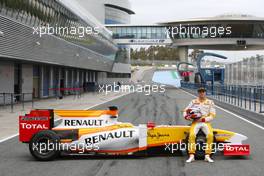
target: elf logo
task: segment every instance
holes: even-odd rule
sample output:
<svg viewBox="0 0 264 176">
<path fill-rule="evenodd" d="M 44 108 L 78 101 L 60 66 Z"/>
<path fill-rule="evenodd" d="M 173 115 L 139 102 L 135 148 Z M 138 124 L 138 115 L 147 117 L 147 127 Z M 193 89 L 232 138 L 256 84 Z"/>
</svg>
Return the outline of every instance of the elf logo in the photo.
<svg viewBox="0 0 264 176">
<path fill-rule="evenodd" d="M 22 129 L 36 129 L 40 130 L 49 129 L 46 125 L 47 124 L 34 124 L 21 123 L 20 122 Z"/>
</svg>

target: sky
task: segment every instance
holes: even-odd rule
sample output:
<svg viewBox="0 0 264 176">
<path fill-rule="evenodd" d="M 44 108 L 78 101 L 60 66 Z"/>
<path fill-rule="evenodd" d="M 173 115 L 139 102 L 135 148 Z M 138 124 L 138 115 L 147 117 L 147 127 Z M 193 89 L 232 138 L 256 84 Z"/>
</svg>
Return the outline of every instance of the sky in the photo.
<svg viewBox="0 0 264 176">
<path fill-rule="evenodd" d="M 131 24 L 145 24 L 162 22 L 167 21 L 172 21 L 176 20 L 193 18 L 206 17 L 211 17 L 223 14 L 247 14 L 259 17 L 264 17 L 264 0 L 130 0 L 132 7 L 133 11 L 137 14 L 132 16 Z M 240 60 L 244 57 L 249 57 L 258 54 L 264 55 L 264 50 L 259 50 L 257 51 L 213 51 L 215 52 L 224 55 L 228 57 L 230 62 L 234 62 Z"/>
</svg>

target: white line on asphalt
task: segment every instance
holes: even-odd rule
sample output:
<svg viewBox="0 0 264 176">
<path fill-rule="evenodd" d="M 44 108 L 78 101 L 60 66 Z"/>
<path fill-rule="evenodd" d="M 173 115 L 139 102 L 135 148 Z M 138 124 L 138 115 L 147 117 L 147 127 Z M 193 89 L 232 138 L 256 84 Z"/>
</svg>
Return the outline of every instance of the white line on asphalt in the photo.
<svg viewBox="0 0 264 176">
<path fill-rule="evenodd" d="M 1 140 L 0 139 L 0 143 L 4 142 L 15 137 L 19 135 L 18 133 L 16 134 L 15 134 L 6 138 L 5 138 Z"/>
<path fill-rule="evenodd" d="M 222 108 L 216 105 L 215 105 L 217 108 L 222 110 L 240 119 L 246 122 L 259 128 L 263 130 L 264 130 L 264 127 L 255 123 L 240 116 L 232 112 Z M 198 97 L 186 91 L 181 89 L 182 91 L 194 97 Z"/>
<path fill-rule="evenodd" d="M 105 101 L 101 103 L 99 103 L 97 104 L 84 109 L 85 110 L 91 109 L 92 108 L 106 103 L 122 97 L 131 93 L 126 93 L 128 94 L 124 94 L 113 98 L 109 100 Z M 16 134 L 15 134 L 0 140 L 0 143 L 4 142 L 18 136 L 20 134 L 18 133 Z"/>
</svg>

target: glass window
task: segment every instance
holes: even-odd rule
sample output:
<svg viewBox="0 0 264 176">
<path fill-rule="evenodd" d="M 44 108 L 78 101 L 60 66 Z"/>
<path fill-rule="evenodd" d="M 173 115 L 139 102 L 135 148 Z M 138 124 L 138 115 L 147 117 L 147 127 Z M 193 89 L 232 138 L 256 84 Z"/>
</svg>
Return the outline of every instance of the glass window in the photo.
<svg viewBox="0 0 264 176">
<path fill-rule="evenodd" d="M 147 32 L 149 35 L 152 31 L 152 28 L 151 27 L 147 27 Z"/>
<path fill-rule="evenodd" d="M 137 28 L 136 27 L 132 27 L 132 33 L 136 34 L 137 32 Z"/>
<path fill-rule="evenodd" d="M 148 33 L 146 34 L 148 39 L 151 39 L 152 35 L 151 37 L 151 33 Z"/>
<path fill-rule="evenodd" d="M 145 27 L 142 28 L 142 33 L 147 33 L 147 28 Z"/>
<path fill-rule="evenodd" d="M 121 28 L 119 27 L 117 27 L 117 33 L 120 34 L 121 34 Z"/>
<path fill-rule="evenodd" d="M 122 34 L 121 32 L 122 36 L 126 36 L 126 28 L 125 27 L 121 27 L 121 30 Z"/>
<path fill-rule="evenodd" d="M 157 38 L 161 39 L 162 37 L 162 32 L 160 27 L 158 27 L 156 28 Z"/>
<path fill-rule="evenodd" d="M 157 38 L 157 33 L 151 33 L 151 39 L 157 39 L 158 37 Z"/>
<path fill-rule="evenodd" d="M 152 33 L 156 33 L 157 32 L 156 28 L 157 29 L 156 27 L 152 27 L 151 29 Z"/>
<path fill-rule="evenodd" d="M 127 31 L 126 33 L 127 29 L 126 27 L 122 27 L 121 30 L 122 28 L 122 34 L 125 35 L 126 35 Z"/>
<path fill-rule="evenodd" d="M 117 30 L 116 27 L 112 27 L 111 30 L 113 33 L 116 33 Z"/>
<path fill-rule="evenodd" d="M 132 33 L 132 28 L 130 27 L 127 28 L 127 33 L 130 34 Z"/>
<path fill-rule="evenodd" d="M 142 33 L 142 28 L 141 27 L 137 27 L 137 33 Z"/>
</svg>

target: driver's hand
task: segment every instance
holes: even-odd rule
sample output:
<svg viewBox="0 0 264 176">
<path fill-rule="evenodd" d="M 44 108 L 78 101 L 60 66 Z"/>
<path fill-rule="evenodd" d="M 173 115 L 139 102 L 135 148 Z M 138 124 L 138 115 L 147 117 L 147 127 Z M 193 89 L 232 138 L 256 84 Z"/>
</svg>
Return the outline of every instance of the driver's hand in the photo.
<svg viewBox="0 0 264 176">
<path fill-rule="evenodd" d="M 195 120 L 198 122 L 205 122 L 205 118 L 201 118 L 199 119 Z"/>
<path fill-rule="evenodd" d="M 194 119 L 198 116 L 196 114 L 192 114 L 189 116 L 193 119 Z"/>
<path fill-rule="evenodd" d="M 187 120 L 191 120 L 191 116 L 190 115 L 186 115 L 184 118 Z"/>
</svg>

